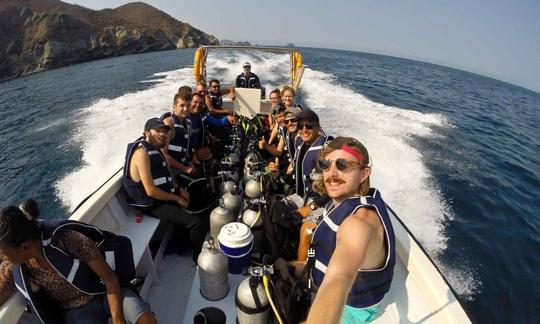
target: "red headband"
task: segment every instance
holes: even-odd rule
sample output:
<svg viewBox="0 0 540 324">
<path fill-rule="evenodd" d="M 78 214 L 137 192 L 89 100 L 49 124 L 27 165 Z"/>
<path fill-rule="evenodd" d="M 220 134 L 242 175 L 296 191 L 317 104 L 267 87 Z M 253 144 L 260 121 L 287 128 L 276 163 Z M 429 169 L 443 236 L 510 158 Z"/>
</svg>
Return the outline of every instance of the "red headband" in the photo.
<svg viewBox="0 0 540 324">
<path fill-rule="evenodd" d="M 342 145 L 340 149 L 354 156 L 359 162 L 363 163 L 363 159 L 364 159 L 363 155 L 356 149 L 352 147 L 345 144 L 343 145 Z"/>
</svg>

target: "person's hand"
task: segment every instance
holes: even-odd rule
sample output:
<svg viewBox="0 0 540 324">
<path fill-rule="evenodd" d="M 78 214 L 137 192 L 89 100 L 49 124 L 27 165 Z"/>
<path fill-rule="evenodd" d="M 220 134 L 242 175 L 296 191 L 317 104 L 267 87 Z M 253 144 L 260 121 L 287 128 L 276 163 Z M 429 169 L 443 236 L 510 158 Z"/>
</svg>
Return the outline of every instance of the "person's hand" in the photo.
<svg viewBox="0 0 540 324">
<path fill-rule="evenodd" d="M 194 171 L 194 167 L 192 166 L 187 166 L 183 171 L 188 174 L 190 174 Z"/>
<path fill-rule="evenodd" d="M 187 200 L 182 197 L 179 197 L 179 200 L 178 198 L 177 202 L 181 207 L 186 208 L 187 208 L 189 204 Z"/>
<path fill-rule="evenodd" d="M 229 123 L 230 125 L 231 123 L 231 125 L 236 123 L 237 121 L 237 117 L 232 115 L 227 115 L 226 117 Z"/>
<path fill-rule="evenodd" d="M 312 211 L 309 205 L 307 205 L 297 209 L 296 212 L 298 214 L 303 218 L 307 217 Z"/>
<path fill-rule="evenodd" d="M 260 141 L 259 139 L 258 145 L 260 150 L 264 150 L 265 149 L 267 144 L 265 139 L 263 136 Z"/>
<path fill-rule="evenodd" d="M 275 259 L 274 266 L 276 270 L 279 274 L 282 279 L 283 280 L 289 282 L 293 284 L 296 281 L 294 277 L 290 274 L 289 270 L 289 266 L 290 266 L 288 262 L 282 258 Z"/>
<path fill-rule="evenodd" d="M 269 172 L 279 171 L 276 163 L 272 162 L 269 162 L 268 164 L 268 168 L 267 168 Z"/>
<path fill-rule="evenodd" d="M 188 201 L 190 200 L 190 195 L 186 189 L 184 188 L 179 188 L 179 196 L 183 198 Z"/>
</svg>

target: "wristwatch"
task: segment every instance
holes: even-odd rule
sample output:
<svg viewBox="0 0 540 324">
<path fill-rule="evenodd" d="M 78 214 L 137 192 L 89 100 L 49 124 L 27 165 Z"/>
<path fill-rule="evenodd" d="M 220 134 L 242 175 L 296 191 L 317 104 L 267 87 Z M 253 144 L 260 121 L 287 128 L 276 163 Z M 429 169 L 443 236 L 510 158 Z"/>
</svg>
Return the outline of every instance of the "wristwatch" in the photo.
<svg viewBox="0 0 540 324">
<path fill-rule="evenodd" d="M 317 209 L 319 207 L 314 203 L 313 202 L 309 204 L 310 210 L 311 210 L 313 211 Z"/>
</svg>

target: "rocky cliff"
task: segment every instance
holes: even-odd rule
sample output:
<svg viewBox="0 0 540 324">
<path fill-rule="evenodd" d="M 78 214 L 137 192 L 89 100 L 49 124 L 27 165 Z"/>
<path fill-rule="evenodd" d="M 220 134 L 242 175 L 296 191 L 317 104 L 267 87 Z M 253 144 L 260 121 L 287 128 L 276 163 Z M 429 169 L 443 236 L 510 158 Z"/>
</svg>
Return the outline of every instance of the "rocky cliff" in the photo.
<svg viewBox="0 0 540 324">
<path fill-rule="evenodd" d="M 32 73 L 76 63 L 113 56 L 179 48 L 194 47 L 201 45 L 216 45 L 220 43 L 215 37 L 177 20 L 165 13 L 141 2 L 130 3 L 115 9 L 106 9 L 97 11 L 55 0 L 0 0 L 0 81 Z"/>
</svg>

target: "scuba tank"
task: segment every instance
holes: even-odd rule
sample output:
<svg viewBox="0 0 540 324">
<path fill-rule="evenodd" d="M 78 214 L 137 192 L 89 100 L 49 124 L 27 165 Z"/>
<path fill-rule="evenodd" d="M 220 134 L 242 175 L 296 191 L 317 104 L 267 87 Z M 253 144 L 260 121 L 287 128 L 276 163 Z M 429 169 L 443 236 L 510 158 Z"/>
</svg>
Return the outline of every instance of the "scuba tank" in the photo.
<svg viewBox="0 0 540 324">
<path fill-rule="evenodd" d="M 260 277 L 252 276 L 247 278 L 240 283 L 236 292 L 235 301 L 237 312 L 237 322 L 240 324 L 264 324 L 269 323 L 270 317 L 270 312 L 269 301 L 265 293 L 264 287 Z"/>
<path fill-rule="evenodd" d="M 210 231 L 211 237 L 215 240 L 217 240 L 218 235 L 222 227 L 227 224 L 233 222 L 235 218 L 232 212 L 228 209 L 224 207 L 223 203 L 220 198 L 220 204 L 215 208 L 212 211 L 209 218 L 210 226 Z"/>
<path fill-rule="evenodd" d="M 235 193 L 237 192 L 226 192 L 222 197 L 223 203 L 223 207 L 231 211 L 233 215 L 237 215 L 241 204 L 241 200 L 240 196 Z"/>
<path fill-rule="evenodd" d="M 205 299 L 213 301 L 222 299 L 227 295 L 229 290 L 228 277 L 228 261 L 226 256 L 218 249 L 214 247 L 214 240 L 211 239 L 203 243 L 202 250 L 198 257 L 197 261 L 199 274 L 200 286 L 200 293 Z"/>
<path fill-rule="evenodd" d="M 258 179 L 254 178 L 253 178 L 247 182 L 245 186 L 245 194 L 250 198 L 258 198 L 261 196 L 262 192 L 262 187 L 261 183 Z"/>
<path fill-rule="evenodd" d="M 229 180 L 224 182 L 221 185 L 221 193 L 223 194 L 227 192 L 232 192 L 236 190 L 236 185 L 234 181 Z"/>
<path fill-rule="evenodd" d="M 254 236 L 253 250 L 251 251 L 254 253 L 260 252 L 262 244 L 264 237 L 264 233 L 262 225 L 262 216 L 261 211 L 254 210 L 249 208 L 244 211 L 242 218 L 242 222 L 248 226 L 249 226 Z"/>
</svg>

